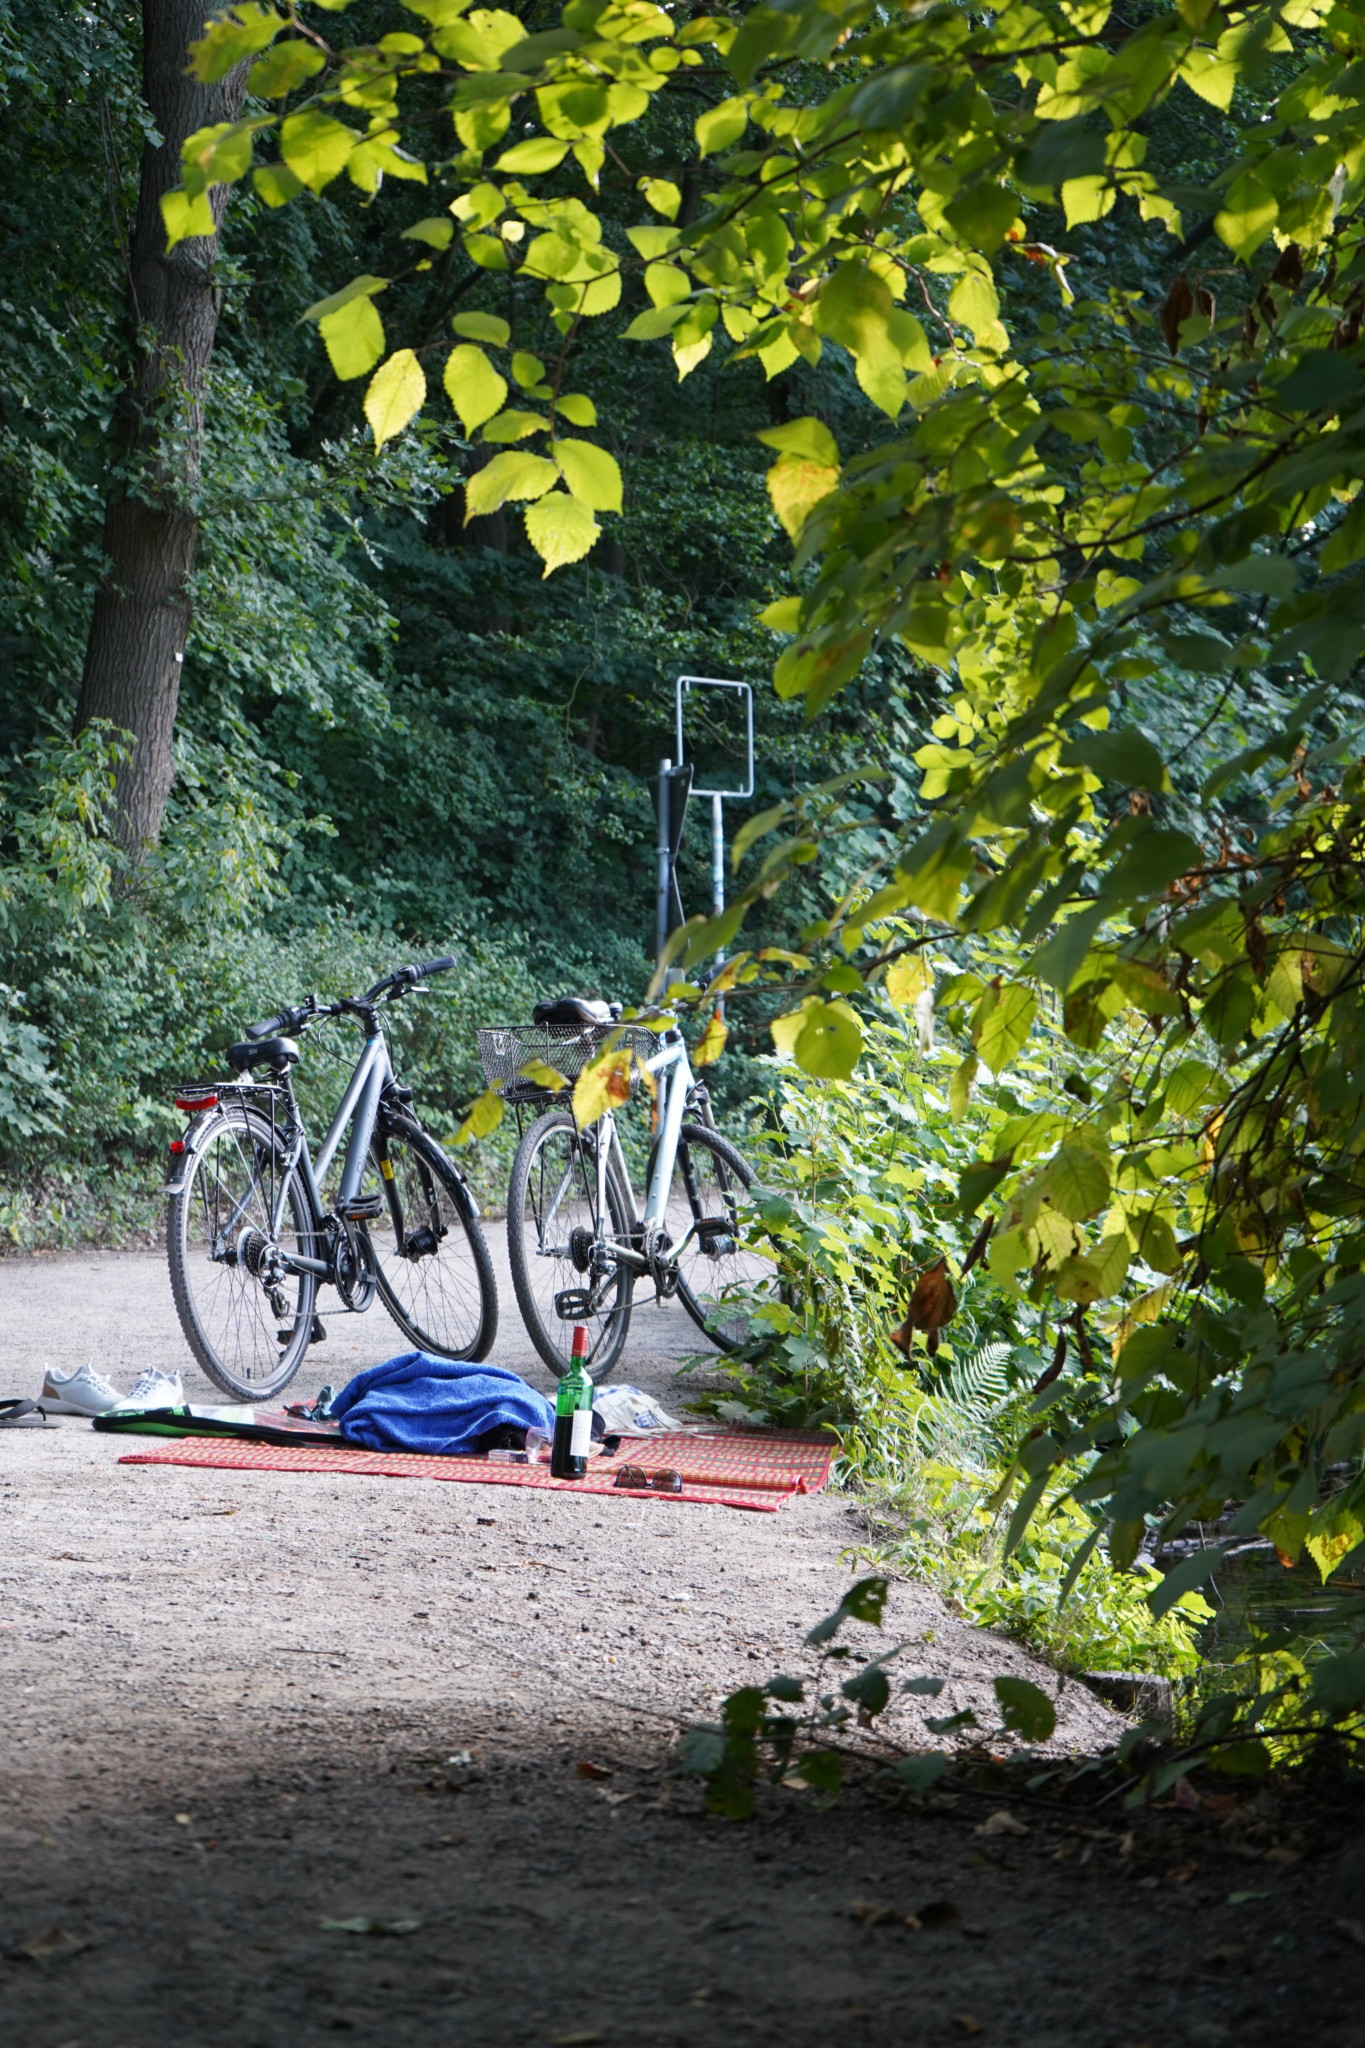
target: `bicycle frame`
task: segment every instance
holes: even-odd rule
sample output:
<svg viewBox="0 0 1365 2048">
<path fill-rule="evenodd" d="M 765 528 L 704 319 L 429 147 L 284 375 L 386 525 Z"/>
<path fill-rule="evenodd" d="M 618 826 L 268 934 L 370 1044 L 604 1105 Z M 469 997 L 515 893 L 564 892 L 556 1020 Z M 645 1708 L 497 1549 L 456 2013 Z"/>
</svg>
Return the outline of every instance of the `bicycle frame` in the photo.
<svg viewBox="0 0 1365 2048">
<path fill-rule="evenodd" d="M 386 1041 L 381 1029 L 367 1037 L 359 1059 L 315 1160 L 311 1155 L 301 1122 L 280 1173 L 281 1189 L 272 1219 L 272 1235 L 278 1242 L 283 1226 L 289 1168 L 298 1165 L 308 1194 L 315 1224 L 321 1226 L 325 1214 L 319 1186 L 335 1156 L 349 1121 L 352 1125 L 336 1206 L 340 1213 L 358 1194 L 377 1120 L 382 1091 L 395 1079 Z M 310 1271 L 327 1278 L 331 1271 L 328 1262 L 283 1252 L 281 1261 L 288 1269 Z"/>
<path fill-rule="evenodd" d="M 633 1224 L 642 1227 L 646 1245 L 654 1228 L 663 1224 L 685 1112 L 698 1089 L 681 1031 L 667 1032 L 662 1050 L 644 1063 L 646 1070 L 659 1078 L 658 1135 L 654 1164 L 642 1214 L 637 1211 Z M 608 1216 L 607 1183 L 610 1159 L 614 1153 L 623 1185 L 630 1191 L 633 1208 L 635 1198 L 613 1114 L 608 1110 L 598 1122 L 599 1137 L 596 1146 L 597 1214 L 604 1219 Z M 646 1251 L 614 1243 L 615 1258 L 642 1272 L 650 1270 L 651 1260 Z M 669 1258 L 675 1260 L 698 1230 L 695 1220 L 678 1244 L 670 1248 Z M 704 1107 L 705 1121 L 710 1122 L 709 1104 Z"/>
<path fill-rule="evenodd" d="M 340 1213 L 358 1194 L 378 1118 L 382 1094 L 396 1079 L 382 1028 L 366 1033 L 365 1045 L 315 1159 L 311 1154 L 289 1081 L 272 1091 L 272 1126 L 276 1096 L 282 1093 L 296 1130 L 283 1159 L 276 1165 L 272 1156 L 271 1177 L 279 1184 L 268 1202 L 271 1237 L 278 1243 L 285 1226 L 289 1173 L 297 1166 L 307 1193 L 313 1237 L 321 1236 L 326 1214 L 319 1187 L 336 1155 L 349 1122 L 351 1129 L 336 1206 Z M 280 1261 L 285 1270 L 310 1272 L 325 1280 L 332 1278 L 329 1261 L 280 1249 Z M 180 1192 L 194 1146 L 190 1142 L 179 1174 L 167 1193 Z M 243 1217 L 244 1208 L 224 1223 L 219 1236 L 231 1235 Z M 252 1093 L 253 1084 L 242 1084 L 242 1093 Z"/>
</svg>

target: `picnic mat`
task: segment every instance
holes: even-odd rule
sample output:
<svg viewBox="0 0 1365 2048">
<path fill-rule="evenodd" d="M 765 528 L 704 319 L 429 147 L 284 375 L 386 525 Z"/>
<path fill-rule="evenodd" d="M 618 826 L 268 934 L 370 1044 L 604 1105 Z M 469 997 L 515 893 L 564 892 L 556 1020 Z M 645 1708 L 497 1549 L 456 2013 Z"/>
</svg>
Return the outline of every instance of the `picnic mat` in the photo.
<svg viewBox="0 0 1365 2048">
<path fill-rule="evenodd" d="M 795 1494 L 819 1492 L 826 1484 L 838 1441 L 819 1433 L 776 1431 L 706 1434 L 684 1431 L 626 1443 L 613 1459 L 592 1459 L 587 1477 L 577 1481 L 553 1479 L 547 1465 L 491 1464 L 484 1458 L 373 1451 L 351 1446 L 283 1446 L 209 1438 L 186 1438 L 160 1448 L 124 1453 L 119 1463 L 183 1465 L 222 1469 L 428 1479 L 665 1501 L 682 1501 L 772 1513 Z M 676 1469 L 683 1479 L 683 1492 L 670 1494 L 614 1486 L 614 1473 L 628 1463 L 646 1472 Z"/>
</svg>

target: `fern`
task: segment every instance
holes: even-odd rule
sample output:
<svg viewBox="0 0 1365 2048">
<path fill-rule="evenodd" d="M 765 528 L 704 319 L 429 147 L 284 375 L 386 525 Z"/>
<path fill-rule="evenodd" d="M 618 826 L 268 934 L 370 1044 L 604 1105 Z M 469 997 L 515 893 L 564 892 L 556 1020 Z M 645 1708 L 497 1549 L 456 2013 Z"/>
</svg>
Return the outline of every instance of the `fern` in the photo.
<svg viewBox="0 0 1365 2048">
<path fill-rule="evenodd" d="M 964 1358 L 954 1361 L 939 1391 L 925 1396 L 915 1414 L 914 1431 L 917 1447 L 923 1454 L 965 1463 L 979 1463 L 988 1460 L 997 1448 L 998 1425 L 1004 1412 L 1017 1398 L 1010 1384 L 1007 1368 L 1012 1346 L 999 1342 L 984 1344 Z"/>
</svg>

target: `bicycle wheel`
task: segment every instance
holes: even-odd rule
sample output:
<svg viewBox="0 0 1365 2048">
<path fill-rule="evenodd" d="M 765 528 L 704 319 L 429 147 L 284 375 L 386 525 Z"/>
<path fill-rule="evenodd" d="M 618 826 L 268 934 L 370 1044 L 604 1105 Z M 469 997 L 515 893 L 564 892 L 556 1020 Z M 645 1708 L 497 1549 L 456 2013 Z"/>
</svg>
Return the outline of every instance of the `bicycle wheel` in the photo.
<svg viewBox="0 0 1365 2048">
<path fill-rule="evenodd" d="M 377 1129 L 371 1155 L 387 1204 L 381 1217 L 363 1226 L 374 1253 L 378 1289 L 391 1318 L 419 1349 L 441 1357 L 478 1361 L 486 1357 L 496 1337 L 498 1311 L 496 1280 L 488 1247 L 456 1171 L 437 1142 L 413 1122 L 394 1120 Z"/>
<path fill-rule="evenodd" d="M 535 1121 L 525 1133 L 514 1159 L 509 1193 L 507 1227 L 509 1258 L 516 1296 L 528 1334 L 542 1359 L 559 1378 L 570 1368 L 570 1326 L 556 1314 L 555 1296 L 564 1291 L 598 1287 L 591 1269 L 591 1248 L 604 1238 L 629 1242 L 633 1204 L 612 1163 L 606 1180 L 609 1216 L 604 1231 L 599 1228 L 596 1171 L 596 1143 L 592 1133 L 580 1133 L 570 1113 L 552 1110 Z M 589 1368 L 595 1380 L 604 1378 L 620 1357 L 630 1322 L 634 1272 L 620 1265 L 607 1280 L 596 1309 L 582 1319 L 590 1332 Z"/>
<path fill-rule="evenodd" d="M 773 1261 L 743 1244 L 736 1218 L 755 1176 L 744 1158 L 728 1140 L 702 1125 L 683 1124 L 666 1213 L 666 1225 L 676 1245 L 696 1223 L 715 1227 L 690 1241 L 678 1259 L 678 1299 L 719 1350 L 730 1352 L 742 1345 L 752 1332 L 751 1300 L 777 1277 Z"/>
<path fill-rule="evenodd" d="M 259 1402 L 279 1392 L 294 1377 L 313 1334 L 317 1276 L 272 1267 L 271 1250 L 314 1256 L 314 1241 L 306 1188 L 294 1168 L 281 1180 L 285 1150 L 272 1136 L 268 1121 L 252 1110 L 234 1105 L 215 1111 L 205 1132 L 195 1138 L 181 1193 L 169 1199 L 168 1252 L 172 1289 L 181 1325 L 192 1353 L 209 1378 L 236 1401 Z M 284 1222 L 278 1239 L 272 1238 L 272 1218 L 283 1186 Z"/>
</svg>

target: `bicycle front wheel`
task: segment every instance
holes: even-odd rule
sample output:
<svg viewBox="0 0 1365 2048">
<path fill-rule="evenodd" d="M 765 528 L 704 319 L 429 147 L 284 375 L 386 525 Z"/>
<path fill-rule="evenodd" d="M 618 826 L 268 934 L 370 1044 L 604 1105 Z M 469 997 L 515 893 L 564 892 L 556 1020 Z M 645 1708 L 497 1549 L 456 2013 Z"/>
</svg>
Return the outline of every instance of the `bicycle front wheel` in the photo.
<svg viewBox="0 0 1365 2048">
<path fill-rule="evenodd" d="M 317 1281 L 312 1273 L 282 1271 L 275 1253 L 315 1255 L 307 1193 L 295 1168 L 284 1172 L 284 1154 L 266 1119 L 248 1108 L 229 1106 L 212 1113 L 209 1123 L 194 1137 L 181 1191 L 169 1199 L 168 1253 L 173 1294 L 182 1328 L 192 1353 L 209 1378 L 236 1402 L 260 1402 L 278 1393 L 294 1378 L 312 1337 Z M 283 1192 L 283 1224 L 277 1239 L 272 1232 Z"/>
<path fill-rule="evenodd" d="M 498 1313 L 496 1280 L 487 1243 L 460 1178 L 438 1143 L 415 1123 L 395 1120 L 377 1130 L 371 1155 L 385 1199 L 384 1213 L 364 1226 L 375 1256 L 377 1286 L 390 1316 L 419 1349 L 443 1358 L 477 1361 L 487 1357 L 496 1336 Z"/>
<path fill-rule="evenodd" d="M 607 1274 L 593 1272 L 595 1257 L 615 1239 L 629 1244 L 632 1204 L 611 1161 L 606 1181 L 608 1215 L 603 1219 L 598 1205 L 596 1140 L 591 1133 L 580 1133 L 570 1113 L 551 1110 L 529 1127 L 514 1158 L 508 1202 L 507 1237 L 513 1283 L 525 1326 L 539 1356 L 559 1378 L 570 1369 L 570 1324 L 559 1318 L 554 1300 L 562 1292 L 590 1290 L 597 1300 L 593 1310 L 579 1318 L 589 1330 L 589 1371 L 599 1381 L 614 1367 L 624 1345 L 630 1321 L 634 1273 L 628 1266 L 616 1266 Z"/>
<path fill-rule="evenodd" d="M 698 1124 L 683 1124 L 666 1213 L 667 1226 L 675 1244 L 680 1244 L 690 1229 L 701 1226 L 677 1258 L 678 1296 L 688 1313 L 720 1351 L 730 1352 L 740 1347 L 752 1333 L 752 1303 L 776 1282 L 776 1267 L 771 1260 L 742 1242 L 738 1215 L 755 1175 L 736 1147 L 718 1133 Z"/>
</svg>

